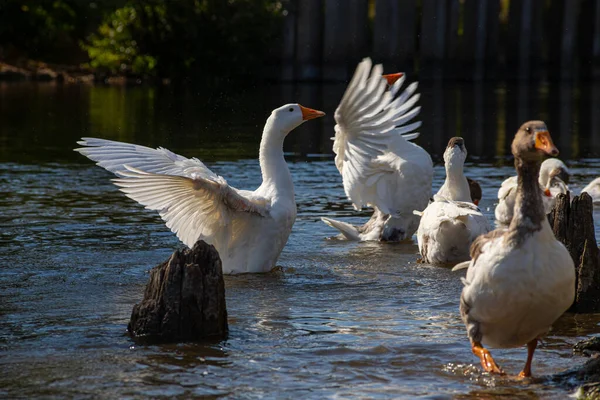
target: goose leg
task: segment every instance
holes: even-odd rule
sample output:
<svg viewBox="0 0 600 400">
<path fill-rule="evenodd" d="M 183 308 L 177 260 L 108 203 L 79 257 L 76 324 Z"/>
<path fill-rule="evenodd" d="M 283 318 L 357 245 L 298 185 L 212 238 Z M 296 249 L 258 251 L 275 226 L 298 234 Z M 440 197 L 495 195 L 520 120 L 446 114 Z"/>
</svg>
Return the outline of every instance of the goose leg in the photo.
<svg viewBox="0 0 600 400">
<path fill-rule="evenodd" d="M 491 353 L 486 349 L 478 342 L 472 342 L 472 350 L 473 354 L 480 358 L 481 364 L 484 370 L 487 372 L 503 375 L 504 371 L 498 366 L 492 357 Z"/>
<path fill-rule="evenodd" d="M 534 352 L 537 346 L 538 341 L 537 338 L 527 343 L 528 353 L 527 359 L 523 371 L 520 372 L 519 375 L 520 378 L 531 377 L 531 363 L 533 358 Z"/>
</svg>

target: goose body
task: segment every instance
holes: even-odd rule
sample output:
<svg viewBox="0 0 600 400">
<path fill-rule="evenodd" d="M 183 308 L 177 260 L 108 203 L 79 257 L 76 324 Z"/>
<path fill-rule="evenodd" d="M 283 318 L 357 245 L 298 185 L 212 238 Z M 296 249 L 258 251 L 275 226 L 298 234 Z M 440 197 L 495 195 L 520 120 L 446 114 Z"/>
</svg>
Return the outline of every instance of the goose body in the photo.
<svg viewBox="0 0 600 400">
<path fill-rule="evenodd" d="M 487 232 L 491 229 L 487 219 L 471 201 L 470 186 L 463 172 L 466 149 L 462 138 L 452 138 L 449 143 L 444 154 L 446 173 L 446 180 L 435 196 L 433 200 L 422 213 L 417 235 L 419 249 L 423 262 L 434 264 L 454 264 L 469 259 L 469 247 L 476 237 Z"/>
<path fill-rule="evenodd" d="M 600 177 L 595 179 L 591 182 L 584 188 L 583 188 L 581 192 L 585 192 L 589 194 L 591 196 L 594 203 L 600 203 Z"/>
<path fill-rule="evenodd" d="M 562 244 L 556 240 L 547 219 L 543 219 L 541 230 L 526 238 L 522 243 L 508 239 L 504 235 L 485 241 L 480 249 L 481 253 L 467 272 L 462 297 L 469 311 L 469 320 L 478 321 L 478 330 L 482 344 L 496 348 L 509 348 L 522 346 L 548 331 L 552 323 L 557 320 L 573 302 L 574 278 L 574 267 L 571 257 Z"/>
<path fill-rule="evenodd" d="M 565 246 L 556 239 L 550 227 L 544 211 L 538 177 L 542 154 L 556 155 L 557 151 L 542 121 L 530 121 L 522 126 L 515 137 L 512 146 L 518 177 L 514 215 L 508 228 L 497 229 L 476 239 L 471 248 L 472 260 L 454 267 L 458 269 L 468 267 L 460 302 L 460 310 L 472 347 L 473 353 L 479 357 L 484 368 L 488 372 L 503 373 L 483 345 L 501 348 L 528 346 L 528 359 L 520 376 L 531 376 L 531 364 L 538 337 L 546 333 L 554 321 L 567 310 L 574 300 L 575 282 L 575 271 L 573 262 Z"/>
<path fill-rule="evenodd" d="M 327 218 L 322 218 L 325 223 L 341 231 L 345 238 L 353 240 L 389 240 L 394 241 L 410 239 L 418 227 L 419 217 L 413 214 L 413 209 L 423 209 L 427 204 L 431 195 L 431 185 L 433 174 L 433 166 L 429 154 L 423 149 L 410 141 L 420 134 L 413 132 L 422 124 L 418 122 L 407 123 L 420 113 L 420 107 L 414 107 L 420 95 L 415 94 L 417 83 L 410 84 L 399 96 L 395 97 L 404 81 L 402 74 L 393 74 L 394 79 L 382 77 L 382 68 L 380 64 L 371 69 L 371 60 L 365 59 L 359 65 L 334 115 L 336 122 L 333 149 L 336 154 L 335 163 L 342 177 L 345 193 L 352 202 L 355 209 L 360 210 L 367 205 L 375 210 L 372 217 L 364 226 L 355 226 Z"/>
<path fill-rule="evenodd" d="M 560 160 L 556 158 L 549 158 L 542 163 L 540 169 L 539 180 L 540 189 L 545 195 L 542 197 L 544 209 L 546 214 L 550 213 L 555 203 L 557 195 L 561 193 L 566 194 L 569 190 L 567 185 L 570 176 L 570 172 L 566 165 Z M 495 217 L 499 226 L 508 226 L 512 219 L 516 196 L 517 184 L 517 177 L 513 176 L 503 181 L 498 192 L 498 203 L 495 209 Z"/>
<path fill-rule="evenodd" d="M 163 220 L 185 245 L 191 248 L 199 239 L 215 246 L 222 260 L 223 272 L 228 274 L 266 272 L 273 268 L 290 234 L 296 215 L 295 195 L 291 176 L 283 155 L 283 140 L 288 133 L 306 120 L 322 116 L 322 112 L 309 109 L 296 104 L 288 104 L 273 111 L 266 123 L 261 141 L 259 159 L 264 182 L 254 191 L 239 190 L 229 185 L 225 179 L 211 171 L 199 159 L 183 157 L 163 148 L 153 149 L 138 145 L 85 137 L 79 144 L 85 146 L 76 150 L 119 177 L 112 181 L 129 197 L 150 209 L 158 211 Z"/>
</svg>

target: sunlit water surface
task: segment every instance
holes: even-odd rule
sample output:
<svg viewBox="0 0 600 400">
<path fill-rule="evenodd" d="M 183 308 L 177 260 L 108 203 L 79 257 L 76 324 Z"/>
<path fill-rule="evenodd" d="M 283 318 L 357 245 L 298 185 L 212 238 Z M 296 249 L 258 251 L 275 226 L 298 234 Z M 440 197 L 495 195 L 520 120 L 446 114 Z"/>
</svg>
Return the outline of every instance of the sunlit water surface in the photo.
<svg viewBox="0 0 600 400">
<path fill-rule="evenodd" d="M 529 383 L 483 375 L 470 349 L 458 311 L 461 273 L 417 263 L 417 244 L 356 243 L 327 239 L 336 233 L 319 220 L 322 215 L 354 222 L 366 221 L 369 213 L 355 213 L 345 198 L 341 181 L 330 154 L 331 119 L 312 127 L 308 123 L 290 136 L 292 149 L 304 155 L 288 157 L 296 191 L 298 218 L 278 264 L 282 270 L 264 275 L 227 276 L 225 280 L 230 332 L 228 340 L 208 344 L 136 345 L 125 333 L 132 306 L 141 300 L 148 270 L 182 246 L 156 215 L 123 196 L 110 182 L 111 175 L 70 150 L 79 136 L 89 135 L 168 147 L 188 156 L 201 156 L 208 166 L 238 188 L 255 188 L 261 183 L 258 163 L 254 160 L 265 110 L 303 96 L 303 86 L 267 93 L 254 105 L 235 97 L 211 108 L 185 91 L 181 96 L 149 88 L 68 87 L 8 85 L 0 89 L 0 397 L 155 398 L 165 397 L 300 398 L 564 398 L 569 393 L 552 385 L 545 377 L 585 361 L 570 351 L 574 342 L 599 331 L 600 315 L 563 315 L 536 353 L 533 373 L 542 378 Z M 474 153 L 466 167 L 469 176 L 478 179 L 483 188 L 482 210 L 491 218 L 499 182 L 515 172 L 505 155 L 511 135 L 487 152 Z M 575 158 L 567 150 L 565 159 L 573 171 L 571 188 L 576 193 L 599 172 L 600 160 Z M 505 371 L 516 374 L 524 364 L 526 349 L 492 350 Z M 422 136 L 448 138 L 461 132 L 426 123 L 437 118 L 424 110 Z M 335 102 L 323 94 L 335 89 L 321 88 L 318 104 L 303 103 L 332 113 Z M 581 134 L 575 144 L 567 140 L 562 147 L 577 148 L 583 141 L 588 155 L 598 154 L 589 137 Z M 464 132 L 466 139 L 498 142 L 500 127 L 487 134 Z M 444 179 L 443 167 L 436 164 L 435 190 Z M 485 109 L 484 118 L 492 119 L 505 110 Z M 422 141 L 434 155 L 433 141 Z M 463 110 L 457 114 L 466 119 L 471 111 Z"/>
</svg>

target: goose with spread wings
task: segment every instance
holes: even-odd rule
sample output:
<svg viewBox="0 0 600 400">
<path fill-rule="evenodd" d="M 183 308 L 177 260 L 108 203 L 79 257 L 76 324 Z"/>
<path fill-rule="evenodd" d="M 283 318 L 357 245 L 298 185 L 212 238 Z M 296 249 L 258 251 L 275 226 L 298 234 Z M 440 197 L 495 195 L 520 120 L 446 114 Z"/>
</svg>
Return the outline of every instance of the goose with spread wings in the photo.
<svg viewBox="0 0 600 400">
<path fill-rule="evenodd" d="M 334 114 L 336 123 L 333 149 L 335 153 L 335 165 L 342 176 L 345 193 L 357 211 L 368 205 L 375 210 L 371 218 L 364 226 L 355 226 L 344 222 L 322 217 L 324 222 L 340 231 L 346 239 L 359 240 L 399 241 L 411 238 L 419 223 L 419 217 L 413 214 L 413 210 L 425 208 L 431 196 L 433 169 L 431 158 L 425 150 L 409 141 L 418 137 L 419 133 L 414 131 L 422 125 L 420 121 L 409 123 L 420 113 L 420 107 L 416 106 L 419 96 L 416 92 L 417 82 L 413 83 L 397 96 L 405 78 L 401 73 L 382 76 L 382 65 L 372 66 L 371 60 L 367 58 L 360 63 Z"/>
<path fill-rule="evenodd" d="M 149 209 L 158 211 L 165 223 L 185 245 L 191 248 L 199 239 L 215 246 L 222 260 L 223 272 L 228 274 L 267 272 L 273 268 L 290 234 L 296 215 L 296 207 L 293 182 L 283 154 L 283 141 L 289 132 L 307 120 L 323 116 L 323 112 L 314 110 L 295 104 L 288 104 L 273 111 L 265 124 L 260 146 L 259 159 L 263 181 L 259 188 L 253 191 L 239 190 L 229 185 L 224 178 L 214 173 L 196 158 L 187 158 L 163 148 L 154 149 L 138 145 L 93 138 L 85 138 L 77 143 L 85 147 L 74 149 L 119 177 L 112 181 L 129 197 Z"/>
</svg>

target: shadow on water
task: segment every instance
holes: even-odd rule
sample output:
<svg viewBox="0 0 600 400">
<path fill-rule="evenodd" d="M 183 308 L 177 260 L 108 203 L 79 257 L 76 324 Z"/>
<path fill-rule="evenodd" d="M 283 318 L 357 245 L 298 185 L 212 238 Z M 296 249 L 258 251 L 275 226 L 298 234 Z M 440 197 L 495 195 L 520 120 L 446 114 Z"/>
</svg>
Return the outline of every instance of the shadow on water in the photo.
<svg viewBox="0 0 600 400">
<path fill-rule="evenodd" d="M 164 87 L 119 87 L 0 83 L 0 331 L 0 397 L 98 397 L 121 398 L 189 397 L 282 398 L 366 397 L 385 398 L 565 398 L 566 392 L 541 382 L 526 383 L 490 378 L 475 365 L 457 309 L 461 274 L 417 263 L 417 246 L 413 243 L 392 244 L 358 243 L 329 239 L 337 233 L 320 221 L 322 215 L 354 223 L 365 223 L 370 211 L 355 212 L 344 194 L 342 182 L 331 156 L 334 111 L 345 85 L 269 85 L 239 94 L 201 93 Z M 236 188 L 256 188 L 262 179 L 256 157 L 263 123 L 270 110 L 292 100 L 328 112 L 328 117 L 305 124 L 286 139 L 286 151 L 300 155 L 287 157 L 295 187 L 298 217 L 275 272 L 266 275 L 225 277 L 230 331 L 228 340 L 209 344 L 137 345 L 125 333 L 133 304 L 141 300 L 149 269 L 166 259 L 181 244 L 156 215 L 123 196 L 110 182 L 111 175 L 71 150 L 80 136 L 94 136 L 152 146 L 164 146 L 185 155 L 198 157 Z M 422 121 L 420 143 L 438 160 L 450 136 L 464 135 L 469 151 L 467 170 L 483 187 L 482 211 L 492 219 L 496 192 L 502 180 L 515 172 L 507 155 L 513 133 L 524 119 L 545 119 L 573 174 L 570 186 L 576 193 L 598 173 L 600 148 L 600 85 L 587 87 L 430 83 L 421 86 Z M 535 372 L 544 377 L 583 361 L 570 352 L 574 342 L 598 330 L 599 315 L 562 316 L 536 354 Z M 505 370 L 518 371 L 524 362 L 525 349 L 493 351 Z M 434 191 L 443 183 L 443 165 L 435 165 Z"/>
</svg>

